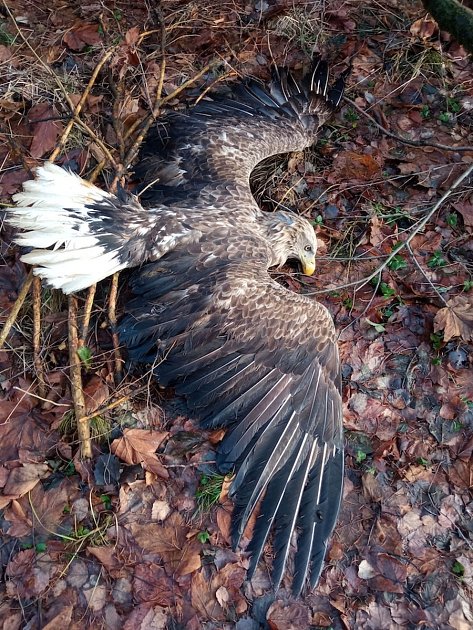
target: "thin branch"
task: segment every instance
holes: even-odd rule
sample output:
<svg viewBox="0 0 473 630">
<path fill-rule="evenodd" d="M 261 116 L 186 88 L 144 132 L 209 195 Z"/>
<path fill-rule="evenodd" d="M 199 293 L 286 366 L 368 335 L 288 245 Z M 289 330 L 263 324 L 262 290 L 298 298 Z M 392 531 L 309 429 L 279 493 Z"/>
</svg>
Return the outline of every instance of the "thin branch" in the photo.
<svg viewBox="0 0 473 630">
<path fill-rule="evenodd" d="M 81 362 L 77 352 L 78 348 L 78 310 L 77 299 L 73 294 L 69 298 L 68 329 L 69 353 L 70 368 L 71 390 L 78 433 L 81 449 L 81 454 L 83 458 L 92 458 L 92 447 L 89 421 L 86 417 L 86 410 L 82 385 Z"/>
<path fill-rule="evenodd" d="M 38 277 L 34 277 L 33 282 L 33 358 L 36 374 L 38 381 L 38 392 L 40 397 L 45 397 L 46 394 L 45 387 L 44 371 L 41 356 L 41 279 Z"/>
<path fill-rule="evenodd" d="M 86 301 L 84 308 L 84 312 L 83 317 L 81 334 L 79 340 L 79 347 L 84 346 L 88 332 L 92 308 L 96 291 L 96 284 L 93 284 L 88 290 Z"/>
<path fill-rule="evenodd" d="M 437 211 L 454 191 L 458 188 L 463 181 L 470 176 L 473 171 L 473 162 L 456 180 L 412 231 L 405 241 L 400 241 L 395 249 L 389 254 L 384 262 L 373 272 L 366 278 L 341 285 L 325 289 L 320 289 L 309 294 L 313 295 L 330 292 L 354 286 L 358 286 L 361 288 L 367 284 L 387 267 L 396 255 L 406 247 L 408 247 L 416 235 L 423 230 L 423 229 Z"/>
<path fill-rule="evenodd" d="M 69 135 L 74 125 L 79 119 L 79 115 L 88 97 L 100 71 L 116 49 L 112 48 L 102 57 L 95 68 L 83 93 L 79 101 L 73 110 L 73 116 L 67 125 L 58 144 L 49 159 L 53 163 L 63 149 L 67 141 Z"/>
<path fill-rule="evenodd" d="M 196 75 L 177 88 L 170 94 L 162 98 L 157 99 L 153 110 L 146 119 L 141 130 L 127 154 L 126 158 L 124 162 L 124 166 L 131 164 L 150 127 L 158 116 L 161 108 L 165 104 L 176 97 L 182 91 L 197 81 L 214 66 L 218 64 L 221 60 L 215 60 L 208 64 Z M 162 89 L 162 81 L 160 76 L 158 91 Z M 161 77 L 164 71 L 164 63 L 161 69 Z"/>
<path fill-rule="evenodd" d="M 414 263 L 414 264 L 425 279 L 432 289 L 437 295 L 442 302 L 447 306 L 447 302 L 437 288 L 432 282 L 425 272 L 421 265 L 417 260 L 412 249 L 408 243 L 406 247 Z"/>
<path fill-rule="evenodd" d="M 423 141 L 410 140 L 402 137 L 388 130 L 384 127 L 372 116 L 359 106 L 352 100 L 345 96 L 343 100 L 347 102 L 366 118 L 372 122 L 377 127 L 386 135 L 395 139 L 402 143 L 416 147 L 433 147 L 442 150 L 455 152 L 472 151 L 473 153 L 473 146 L 453 146 L 435 143 L 431 143 Z"/>
<path fill-rule="evenodd" d="M 122 380 L 123 362 L 121 357 L 119 337 L 118 338 L 117 327 L 116 306 L 118 291 L 118 284 L 119 272 L 116 272 L 112 277 L 111 287 L 109 295 L 109 305 L 108 316 L 112 332 L 112 337 L 114 352 L 115 373 L 117 377 L 118 382 Z"/>
<path fill-rule="evenodd" d="M 58 86 L 70 108 L 72 113 L 74 110 L 74 105 L 66 89 L 56 74 L 52 70 L 48 64 L 42 60 L 23 33 L 19 27 L 5 0 L 2 0 L 2 3 L 8 16 L 9 16 L 18 35 L 22 41 L 27 47 L 33 55 L 38 63 L 50 74 Z"/>
<path fill-rule="evenodd" d="M 15 322 L 19 312 L 25 300 L 31 286 L 33 279 L 33 274 L 31 270 L 26 278 L 10 313 L 0 333 L 0 348 L 2 348 L 9 334 L 11 329 Z"/>
</svg>

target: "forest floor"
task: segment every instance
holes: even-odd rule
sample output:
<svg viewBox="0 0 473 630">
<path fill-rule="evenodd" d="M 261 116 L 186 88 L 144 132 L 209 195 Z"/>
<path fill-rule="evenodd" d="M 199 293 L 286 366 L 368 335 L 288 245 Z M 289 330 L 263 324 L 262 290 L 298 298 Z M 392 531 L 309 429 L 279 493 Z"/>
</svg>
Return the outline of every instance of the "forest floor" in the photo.
<svg viewBox="0 0 473 630">
<path fill-rule="evenodd" d="M 314 221 L 321 244 L 317 273 L 310 279 L 287 273 L 277 275 L 292 289 L 315 295 L 331 310 L 340 336 L 346 440 L 346 477 L 342 509 L 318 588 L 297 601 L 291 597 L 289 576 L 275 595 L 271 590 L 269 548 L 251 583 L 245 581 L 248 556 L 229 547 L 230 503 L 226 497 L 227 482 L 211 472 L 212 441 L 147 374 L 128 374 L 120 380 L 112 329 L 126 295 L 126 273 L 117 287 L 102 281 L 94 297 L 84 292 L 69 300 L 59 292 L 41 288 L 20 260 L 9 227 L 2 230 L 0 270 L 0 319 L 12 325 L 0 354 L 0 574 L 0 626 L 6 630 L 64 628 L 227 630 L 334 628 L 365 629 L 417 628 L 466 630 L 473 626 L 473 183 L 473 71 L 468 54 L 427 16 L 420 2 L 402 1 L 211 0 L 151 2 L 144 1 L 1 0 L 0 9 L 0 198 L 5 208 L 35 167 L 49 157 L 105 187 L 133 181 L 133 162 L 142 137 L 142 121 L 158 119 L 163 110 L 191 105 L 205 91 L 244 75 L 268 79 L 271 62 L 299 68 L 316 51 L 323 51 L 335 76 L 351 65 L 345 100 L 313 149 L 269 161 L 253 175 L 255 195 L 268 211 L 283 203 Z M 94 438 L 92 460 L 81 459 L 75 416 L 88 416 Z M 79 338 L 73 338 L 78 308 Z"/>
</svg>

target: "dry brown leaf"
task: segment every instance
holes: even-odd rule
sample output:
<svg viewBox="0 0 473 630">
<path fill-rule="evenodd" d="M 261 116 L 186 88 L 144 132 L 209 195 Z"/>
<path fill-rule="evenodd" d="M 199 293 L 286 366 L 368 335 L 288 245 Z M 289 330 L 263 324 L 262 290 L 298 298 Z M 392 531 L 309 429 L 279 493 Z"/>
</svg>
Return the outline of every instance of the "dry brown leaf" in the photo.
<svg viewBox="0 0 473 630">
<path fill-rule="evenodd" d="M 149 564 L 141 563 L 136 566 L 133 581 L 133 589 L 135 599 L 140 602 L 148 602 L 162 606 L 169 606 L 173 604 L 175 598 L 172 581 L 166 575 L 162 567 L 155 564 Z"/>
<path fill-rule="evenodd" d="M 407 575 L 407 570 L 406 565 L 392 555 L 385 553 L 369 554 L 369 564 L 367 561 L 367 567 L 370 567 L 371 576 L 364 579 L 369 579 L 370 585 L 374 590 L 393 593 L 404 593 L 404 585 Z"/>
<path fill-rule="evenodd" d="M 10 536 L 20 538 L 31 533 L 33 524 L 25 510 L 18 500 L 13 500 L 4 512 L 4 518 L 10 525 L 4 528 L 5 532 Z"/>
<path fill-rule="evenodd" d="M 103 405 L 108 399 L 110 394 L 108 385 L 100 375 L 93 375 L 90 380 L 84 388 L 84 398 L 86 409 L 86 414 L 89 415 L 93 413 Z"/>
<path fill-rule="evenodd" d="M 310 625 L 311 619 L 309 607 L 298 601 L 285 602 L 277 599 L 269 608 L 267 613 L 267 617 L 268 626 L 273 630 L 306 630 Z"/>
<path fill-rule="evenodd" d="M 436 22 L 429 16 L 424 16 L 413 23 L 410 28 L 410 33 L 422 39 L 427 39 L 431 37 L 438 30 L 438 26 Z"/>
<path fill-rule="evenodd" d="M 434 320 L 434 328 L 435 332 L 444 330 L 444 341 L 446 342 L 455 337 L 460 337 L 465 341 L 473 341 L 473 295 L 469 294 L 467 295 L 459 295 L 449 300 L 446 307 L 440 309 L 436 314 Z"/>
<path fill-rule="evenodd" d="M 87 547 L 87 552 L 98 559 L 98 560 L 113 578 L 123 577 L 126 573 L 126 569 L 118 558 L 115 552 L 115 548 L 111 546 L 102 546 L 100 547 Z"/>
<path fill-rule="evenodd" d="M 33 138 L 30 149 L 30 153 L 33 158 L 40 158 L 55 147 L 58 138 L 63 129 L 63 123 L 57 120 L 57 113 L 53 107 L 47 102 L 43 102 L 36 105 L 31 108 L 28 116 L 33 132 Z"/>
<path fill-rule="evenodd" d="M 448 475 L 451 482 L 461 490 L 469 489 L 473 489 L 473 462 L 457 459 L 454 463 L 452 467 L 449 468 Z"/>
<path fill-rule="evenodd" d="M 13 56 L 11 48 L 8 47 L 3 45 L 0 45 L 0 63 L 2 63 L 11 60 L 9 59 Z"/>
<path fill-rule="evenodd" d="M 463 202 L 459 202 L 452 205 L 462 216 L 466 228 L 467 227 L 473 227 L 473 202 L 469 201 L 465 201 Z"/>
<path fill-rule="evenodd" d="M 6 582 L 6 590 L 10 597 L 32 598 L 37 596 L 46 590 L 49 585 L 51 576 L 60 568 L 59 564 L 54 565 L 46 554 L 44 554 L 41 561 L 34 548 L 19 552 L 13 556 L 6 568 L 6 574 L 9 578 Z"/>
<path fill-rule="evenodd" d="M 45 421 L 41 419 L 36 409 L 31 409 L 25 397 L 20 403 L 14 401 L 0 400 L 0 416 L 8 421 L 0 422 L 0 461 L 4 463 L 20 459 L 20 447 L 23 454 L 28 452 L 27 458 L 28 462 L 44 460 L 45 452 L 60 440 L 58 434 L 50 430 Z"/>
<path fill-rule="evenodd" d="M 168 574 L 174 574 L 185 575 L 193 572 L 200 568 L 201 564 L 200 552 L 202 546 L 194 539 L 188 539 L 189 529 L 180 513 L 175 510 L 166 520 L 164 524 L 151 523 L 141 524 L 137 527 L 131 527 L 136 542 L 144 549 L 158 554 L 162 559 Z"/>
<path fill-rule="evenodd" d="M 241 614 L 247 610 L 247 603 L 240 592 L 240 588 L 244 580 L 245 574 L 245 570 L 239 565 L 229 563 L 209 579 L 202 571 L 195 574 L 192 579 L 191 586 L 191 592 L 192 604 L 196 611 L 201 615 L 203 619 L 210 619 L 220 621 L 225 620 L 226 614 L 223 607 L 218 600 L 223 598 L 223 587 L 227 592 L 228 596 L 228 600 L 232 602 L 232 606 L 237 614 Z"/>
<path fill-rule="evenodd" d="M 227 589 L 223 586 L 222 586 L 217 589 L 216 594 L 216 598 L 218 602 L 222 608 L 226 608 L 227 603 L 228 605 L 229 598 L 229 594 Z"/>
<path fill-rule="evenodd" d="M 144 429 L 125 429 L 122 437 L 113 441 L 111 445 L 111 452 L 128 464 L 132 465 L 141 464 L 143 468 L 160 476 L 166 478 L 169 476 L 164 466 L 160 463 L 155 451 L 163 441 L 168 436 L 168 432 L 160 432 Z"/>
<path fill-rule="evenodd" d="M 71 49 L 76 51 L 80 51 L 88 45 L 92 45 L 100 43 L 101 37 L 99 33 L 97 24 L 87 23 L 83 23 L 72 28 L 64 35 L 63 40 L 66 45 Z"/>
<path fill-rule="evenodd" d="M 46 625 L 42 626 L 42 630 L 56 630 L 59 628 L 68 628 L 70 625 L 74 608 L 72 605 L 66 606 L 52 619 Z"/>
<path fill-rule="evenodd" d="M 4 495 L 19 497 L 25 494 L 36 486 L 40 479 L 45 478 L 49 473 L 49 466 L 46 464 L 30 464 L 26 463 L 21 466 L 11 470 L 10 474 L 4 488 Z"/>
<path fill-rule="evenodd" d="M 200 553 L 203 546 L 197 540 L 193 540 L 186 544 L 183 550 L 181 560 L 176 570 L 176 574 L 181 576 L 189 574 L 200 569 L 202 565 Z"/>
<path fill-rule="evenodd" d="M 220 533 L 227 544 L 231 544 L 231 513 L 228 508 L 224 507 L 219 507 L 216 513 L 216 517 L 217 523 Z"/>
<path fill-rule="evenodd" d="M 152 606 L 147 602 L 141 604 L 135 605 L 126 620 L 123 626 L 123 630 L 166 630 L 168 627 L 168 617 L 166 609 L 157 605 Z"/>
<path fill-rule="evenodd" d="M 346 151 L 338 154 L 333 163 L 332 172 L 330 176 L 336 180 L 350 180 L 369 181 L 381 171 L 381 166 L 370 154 L 360 154 L 350 151 Z"/>
</svg>

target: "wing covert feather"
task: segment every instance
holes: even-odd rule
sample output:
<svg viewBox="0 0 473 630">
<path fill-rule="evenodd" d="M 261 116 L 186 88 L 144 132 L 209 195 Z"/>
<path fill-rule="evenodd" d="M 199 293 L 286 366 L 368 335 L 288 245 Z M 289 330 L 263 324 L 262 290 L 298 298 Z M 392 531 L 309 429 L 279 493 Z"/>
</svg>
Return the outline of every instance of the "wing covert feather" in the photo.
<svg viewBox="0 0 473 630">
<path fill-rule="evenodd" d="M 203 191 L 214 190 L 220 186 L 233 188 L 239 186 L 248 190 L 250 173 L 260 161 L 271 155 L 304 149 L 313 143 L 320 127 L 339 104 L 343 88 L 343 79 L 336 82 L 332 89 L 328 91 L 328 64 L 316 56 L 309 73 L 295 75 L 284 68 L 274 69 L 271 83 L 267 86 L 254 79 L 244 80 L 228 86 L 231 94 L 224 96 L 213 94 L 211 99 L 201 99 L 196 106 L 184 112 L 170 112 L 148 135 L 141 152 L 141 159 L 135 173 L 145 182 L 142 198 L 147 203 L 158 203 L 177 194 L 185 198 L 202 196 Z"/>
</svg>

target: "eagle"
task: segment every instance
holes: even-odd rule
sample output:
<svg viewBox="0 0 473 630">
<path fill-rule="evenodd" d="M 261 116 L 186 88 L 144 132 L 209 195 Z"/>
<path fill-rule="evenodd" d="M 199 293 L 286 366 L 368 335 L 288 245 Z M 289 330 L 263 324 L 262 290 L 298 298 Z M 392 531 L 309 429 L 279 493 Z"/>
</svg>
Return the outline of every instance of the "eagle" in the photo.
<svg viewBox="0 0 473 630">
<path fill-rule="evenodd" d="M 336 522 L 342 493 L 344 462 L 340 365 L 334 323 L 327 309 L 313 298 L 289 290 L 274 280 L 268 271 L 292 258 L 299 261 L 305 274 L 314 274 L 317 242 L 312 223 L 291 211 L 262 212 L 251 193 L 250 176 L 256 165 L 271 155 L 303 150 L 313 144 L 322 125 L 338 105 L 343 94 L 344 75 L 328 88 L 328 64 L 316 57 L 308 73 L 298 75 L 285 68 L 275 68 L 268 86 L 254 79 L 241 80 L 226 94 L 205 98 L 189 110 L 170 112 L 148 137 L 137 169 L 146 185 L 140 198 L 121 189 L 114 195 L 55 165 L 46 162 L 13 198 L 17 206 L 7 209 L 7 222 L 21 230 L 14 241 L 30 249 L 22 257 L 48 285 L 68 293 L 83 289 L 124 268 L 139 267 L 130 281 L 133 294 L 119 326 L 120 339 L 133 363 L 149 364 L 161 385 L 174 387 L 177 394 L 185 398 L 192 416 L 206 429 L 221 427 L 227 429 L 215 455 L 219 472 L 233 475 L 229 494 L 234 504 L 232 516 L 232 544 L 237 549 L 254 512 L 255 518 L 247 550 L 250 556 L 248 579 L 252 577 L 267 541 L 271 540 L 273 561 L 272 574 L 274 588 L 278 589 L 289 562 L 291 543 L 296 545 L 292 575 L 292 591 L 298 596 L 306 586 L 315 587 L 321 572 L 327 544 Z"/>
</svg>

